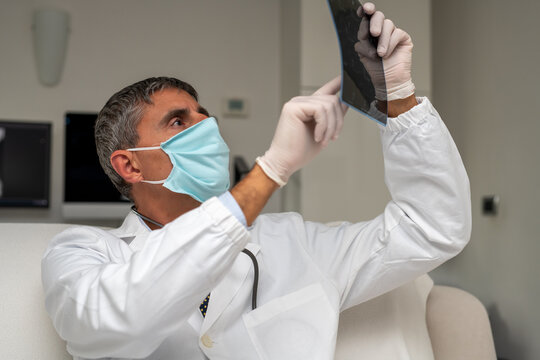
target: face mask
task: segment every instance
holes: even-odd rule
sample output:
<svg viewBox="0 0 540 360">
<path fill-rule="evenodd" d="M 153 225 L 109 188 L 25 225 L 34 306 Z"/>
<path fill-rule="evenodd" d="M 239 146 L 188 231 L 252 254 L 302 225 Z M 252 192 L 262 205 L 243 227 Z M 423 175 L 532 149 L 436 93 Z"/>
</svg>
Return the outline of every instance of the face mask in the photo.
<svg viewBox="0 0 540 360">
<path fill-rule="evenodd" d="M 230 182 L 229 177 L 229 149 L 219 132 L 215 118 L 210 117 L 175 135 L 158 146 L 126 149 L 129 151 L 141 151 L 162 149 L 169 157 L 173 167 L 167 179 L 155 181 L 142 180 L 142 182 L 153 184 L 161 184 L 173 192 L 186 194 L 201 202 L 205 201 L 214 196 L 218 196 L 228 190 Z"/>
</svg>

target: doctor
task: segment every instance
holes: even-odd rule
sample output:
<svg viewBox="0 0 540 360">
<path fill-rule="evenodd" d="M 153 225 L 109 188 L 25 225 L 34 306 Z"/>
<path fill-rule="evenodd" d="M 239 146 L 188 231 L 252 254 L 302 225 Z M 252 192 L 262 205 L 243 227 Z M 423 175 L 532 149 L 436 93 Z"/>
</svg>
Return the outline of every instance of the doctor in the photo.
<svg viewBox="0 0 540 360">
<path fill-rule="evenodd" d="M 311 96 L 294 98 L 283 107 L 272 144 L 243 181 L 228 191 L 228 148 L 219 134 L 216 122 L 197 101 L 197 93 L 190 85 L 172 78 L 153 78 L 138 82 L 112 96 L 100 113 L 96 125 L 96 141 L 101 162 L 116 187 L 136 204 L 119 229 L 108 231 L 92 227 L 72 227 L 54 238 L 43 257 L 42 272 L 47 309 L 60 336 L 67 341 L 68 351 L 77 359 L 115 358 L 133 359 L 333 359 L 339 312 L 393 289 L 429 271 L 461 251 L 469 239 L 471 227 L 469 181 L 455 145 L 441 119 L 427 98 L 416 98 L 410 76 L 412 41 L 369 2 L 363 10 L 372 17 L 370 29 L 360 29 L 357 51 L 365 63 L 371 56 L 362 45 L 367 31 L 379 39 L 377 52 L 384 59 L 389 102 L 376 104 L 380 108 L 387 106 L 391 118 L 381 132 L 387 184 L 392 198 L 381 215 L 371 221 L 332 227 L 304 221 L 298 213 L 258 215 L 272 193 L 328 144 L 341 130 L 345 109 L 338 100 L 339 80 L 328 83 Z"/>
</svg>

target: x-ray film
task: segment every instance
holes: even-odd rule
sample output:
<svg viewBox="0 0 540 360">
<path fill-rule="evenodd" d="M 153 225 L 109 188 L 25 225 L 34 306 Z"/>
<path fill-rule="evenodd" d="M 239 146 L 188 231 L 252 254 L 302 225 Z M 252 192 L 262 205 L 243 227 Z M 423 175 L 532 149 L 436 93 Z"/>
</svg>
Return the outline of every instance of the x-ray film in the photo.
<svg viewBox="0 0 540 360">
<path fill-rule="evenodd" d="M 342 67 L 342 82 L 341 95 L 342 101 L 351 107 L 379 123 L 386 125 L 387 119 L 387 114 L 372 112 L 370 108 L 376 97 L 376 91 L 370 73 L 378 77 L 377 81 L 379 82 L 377 96 L 378 100 L 386 101 L 386 91 L 384 79 L 383 59 L 376 54 L 376 40 L 369 33 L 369 17 L 365 14 L 358 15 L 358 9 L 363 5 L 357 0 L 327 0 L 334 23 L 341 51 Z M 362 53 L 370 53 L 371 57 L 362 56 L 362 61 L 355 47 L 358 42 Z M 366 36 L 365 40 L 359 40 L 361 22 L 365 22 L 362 27 Z M 369 66 L 369 72 L 365 67 Z"/>
</svg>

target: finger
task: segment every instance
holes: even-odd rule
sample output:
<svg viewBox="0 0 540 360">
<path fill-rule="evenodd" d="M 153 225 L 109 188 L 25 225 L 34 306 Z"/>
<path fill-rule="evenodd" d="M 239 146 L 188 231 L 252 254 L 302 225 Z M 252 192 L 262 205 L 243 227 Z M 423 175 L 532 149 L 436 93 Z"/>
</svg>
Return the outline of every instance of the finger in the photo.
<svg viewBox="0 0 540 360">
<path fill-rule="evenodd" d="M 336 140 L 339 136 L 340 131 L 341 131 L 343 120 L 343 114 L 340 101 L 337 101 L 333 108 L 334 112 L 334 125 L 333 129 L 332 134 L 329 140 Z"/>
<path fill-rule="evenodd" d="M 373 45 L 368 41 L 366 40 L 362 40 L 361 42 L 357 42 L 354 46 L 355 53 L 356 51 L 362 60 L 363 56 L 364 57 L 371 59 L 376 59 L 377 57 L 377 52 Z"/>
<path fill-rule="evenodd" d="M 326 146 L 330 141 L 330 140 L 334 138 L 336 129 L 337 127 L 337 98 L 334 104 L 328 104 L 326 105 L 330 107 L 327 110 L 327 124 L 324 138 L 322 142 L 323 146 Z"/>
<path fill-rule="evenodd" d="M 338 138 L 342 128 L 344 120 L 343 121 L 344 113 L 348 110 L 348 106 L 343 103 L 338 99 L 334 97 L 331 107 L 332 112 L 333 116 L 332 120 L 332 124 L 329 123 L 327 132 L 326 143 L 327 143 L 331 140 L 335 140 Z"/>
<path fill-rule="evenodd" d="M 357 16 L 361 18 L 365 15 L 365 11 L 364 11 L 362 6 L 358 7 L 358 8 L 356 12 Z"/>
<path fill-rule="evenodd" d="M 343 117 L 348 108 L 346 104 L 341 103 L 337 97 L 332 95 L 324 95 L 319 97 L 313 96 L 305 96 L 292 98 L 290 103 L 297 103 L 301 104 L 301 110 L 304 115 L 299 118 L 306 123 L 313 121 L 315 122 L 314 126 L 313 138 L 315 142 L 321 143 L 321 145 L 326 146 L 330 140 L 337 138 L 343 125 Z"/>
<path fill-rule="evenodd" d="M 379 37 L 381 33 L 383 25 L 384 19 L 385 21 L 385 16 L 382 12 L 378 11 L 372 15 L 372 16 L 369 22 L 370 22 L 370 31 L 372 36 L 375 37 Z"/>
<path fill-rule="evenodd" d="M 396 28 L 392 34 L 392 35 L 388 44 L 388 48 L 385 55 L 385 59 L 392 55 L 393 52 L 398 45 L 404 44 L 410 41 L 411 40 L 410 35 L 403 30 L 398 28 Z"/>
<path fill-rule="evenodd" d="M 337 109 L 339 113 L 337 118 L 338 122 L 337 120 L 336 130 L 334 135 L 333 140 L 337 140 L 342 130 L 344 123 L 344 117 L 348 109 L 348 106 L 342 103 L 340 103 L 340 108 Z"/>
<path fill-rule="evenodd" d="M 384 57 L 387 53 L 388 47 L 389 49 L 389 44 L 392 34 L 395 30 L 395 26 L 391 19 L 385 19 L 383 23 L 383 26 L 378 42 L 377 52 L 380 57 Z"/>
<path fill-rule="evenodd" d="M 340 102 L 341 109 L 342 111 L 342 115 L 345 116 L 349 108 L 350 107 L 346 104 L 342 102 Z"/>
<path fill-rule="evenodd" d="M 325 107 L 321 104 L 317 104 L 315 113 L 314 114 L 315 125 L 314 136 L 314 140 L 317 142 L 321 142 L 324 138 L 327 131 L 328 123 L 328 114 Z"/>
<path fill-rule="evenodd" d="M 338 76 L 328 82 L 312 94 L 315 95 L 335 95 L 341 88 L 341 76 Z"/>
<path fill-rule="evenodd" d="M 368 15 L 372 15 L 376 10 L 376 8 L 374 4 L 370 2 L 368 2 L 363 5 L 363 6 L 359 8 L 358 14 L 360 17 L 362 13 L 364 13 Z"/>
<path fill-rule="evenodd" d="M 369 28 L 370 22 L 366 19 L 362 19 L 360 23 L 360 24 L 357 36 L 358 40 L 367 40 L 369 37 Z"/>
<path fill-rule="evenodd" d="M 324 146 L 326 146 L 335 133 L 336 125 L 336 115 L 335 111 L 339 102 L 336 96 L 327 95 L 320 97 L 310 97 L 309 101 L 313 106 L 315 110 L 313 114 L 313 118 L 315 122 L 314 139 L 315 141 L 320 143 Z"/>
<path fill-rule="evenodd" d="M 302 114 L 299 118 L 302 122 L 306 123 L 314 122 L 313 138 L 316 142 L 320 142 L 323 138 L 327 127 L 327 111 L 325 107 L 325 102 L 329 101 L 316 96 L 305 96 L 293 98 L 291 101 L 297 102 Z"/>
</svg>

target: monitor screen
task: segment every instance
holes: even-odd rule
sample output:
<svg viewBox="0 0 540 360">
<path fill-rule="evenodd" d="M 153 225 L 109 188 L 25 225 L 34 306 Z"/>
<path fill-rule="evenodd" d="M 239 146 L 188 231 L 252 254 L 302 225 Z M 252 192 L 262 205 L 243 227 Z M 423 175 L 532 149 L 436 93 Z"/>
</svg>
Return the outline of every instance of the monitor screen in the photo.
<svg viewBox="0 0 540 360">
<path fill-rule="evenodd" d="M 47 123 L 4 121 L 0 120 L 0 207 L 49 207 L 50 169 L 51 125 Z"/>
<path fill-rule="evenodd" d="M 99 162 L 94 139 L 94 125 L 97 117 L 97 113 L 78 113 L 70 112 L 65 114 L 65 166 L 64 199 L 64 203 L 110 203 L 127 202 L 114 186 L 102 168 Z"/>
</svg>

